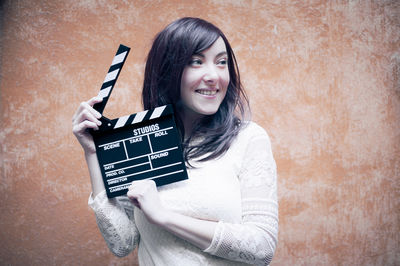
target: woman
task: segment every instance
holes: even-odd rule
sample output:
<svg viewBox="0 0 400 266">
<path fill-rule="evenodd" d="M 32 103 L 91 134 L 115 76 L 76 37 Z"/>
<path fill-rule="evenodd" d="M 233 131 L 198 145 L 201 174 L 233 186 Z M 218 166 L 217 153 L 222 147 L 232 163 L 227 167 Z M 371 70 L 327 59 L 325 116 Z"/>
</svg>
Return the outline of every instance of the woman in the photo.
<svg viewBox="0 0 400 266">
<path fill-rule="evenodd" d="M 151 179 L 132 182 L 126 197 L 107 198 L 101 175 L 93 141 L 87 129 L 91 128 L 96 130 L 101 123 L 98 119 L 102 116 L 91 107 L 102 99 L 95 97 L 81 104 L 73 118 L 73 131 L 84 149 L 92 184 L 92 194 L 89 199 L 89 204 L 94 210 L 99 228 L 110 250 L 117 256 L 126 256 L 138 245 L 139 265 L 268 265 L 273 257 L 277 241 L 278 219 L 276 166 L 272 154 L 269 138 L 265 131 L 255 123 L 242 121 L 247 102 L 240 80 L 237 64 L 231 47 L 224 34 L 216 26 L 197 18 L 182 18 L 172 23 L 157 35 L 147 59 L 142 96 L 144 110 L 167 104 L 175 105 L 177 123 L 183 142 L 184 154 L 188 167 L 189 179 L 157 188 Z"/>
</svg>

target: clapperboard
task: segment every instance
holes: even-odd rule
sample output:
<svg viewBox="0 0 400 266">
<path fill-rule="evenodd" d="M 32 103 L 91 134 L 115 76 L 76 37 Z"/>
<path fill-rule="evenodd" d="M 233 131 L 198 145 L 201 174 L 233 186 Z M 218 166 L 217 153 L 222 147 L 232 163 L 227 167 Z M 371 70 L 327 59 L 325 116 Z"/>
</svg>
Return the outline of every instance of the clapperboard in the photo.
<svg viewBox="0 0 400 266">
<path fill-rule="evenodd" d="M 132 181 L 136 180 L 153 179 L 158 186 L 187 179 L 187 173 L 182 151 L 180 139 L 174 118 L 172 105 L 166 105 L 149 110 L 111 120 L 103 116 L 100 120 L 102 124 L 97 131 L 91 131 L 96 147 L 96 151 L 108 197 L 110 198 L 126 194 Z M 94 109 L 102 113 L 130 50 L 130 48 L 123 45 L 120 45 L 100 90 L 99 97 L 103 98 L 102 102 L 94 105 Z"/>
</svg>

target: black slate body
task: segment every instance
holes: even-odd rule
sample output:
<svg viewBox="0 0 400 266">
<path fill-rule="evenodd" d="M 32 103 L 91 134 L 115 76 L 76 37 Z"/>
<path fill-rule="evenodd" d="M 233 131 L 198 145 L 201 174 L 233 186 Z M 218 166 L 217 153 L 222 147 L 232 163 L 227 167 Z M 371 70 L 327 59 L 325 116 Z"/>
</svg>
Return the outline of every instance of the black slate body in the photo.
<svg viewBox="0 0 400 266">
<path fill-rule="evenodd" d="M 149 110 L 111 120 L 103 116 L 100 120 L 103 122 L 99 129 L 90 131 L 93 137 L 106 191 L 109 198 L 126 194 L 132 180 L 153 179 L 158 186 L 187 179 L 187 173 L 182 151 L 179 134 L 175 123 L 172 105 L 166 105 Z M 130 48 L 122 45 L 119 48 L 98 96 L 103 97 L 103 102 L 94 106 L 96 110 L 102 113 L 124 63 Z"/>
</svg>

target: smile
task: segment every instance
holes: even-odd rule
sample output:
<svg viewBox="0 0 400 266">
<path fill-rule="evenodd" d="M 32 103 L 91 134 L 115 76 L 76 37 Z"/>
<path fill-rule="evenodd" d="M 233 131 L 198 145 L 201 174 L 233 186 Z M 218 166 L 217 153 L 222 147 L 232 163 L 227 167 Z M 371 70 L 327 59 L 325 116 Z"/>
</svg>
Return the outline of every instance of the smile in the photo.
<svg viewBox="0 0 400 266">
<path fill-rule="evenodd" d="M 216 95 L 219 90 L 211 90 L 201 89 L 197 89 L 199 90 L 194 90 L 198 93 L 204 95 L 211 96 Z"/>
</svg>

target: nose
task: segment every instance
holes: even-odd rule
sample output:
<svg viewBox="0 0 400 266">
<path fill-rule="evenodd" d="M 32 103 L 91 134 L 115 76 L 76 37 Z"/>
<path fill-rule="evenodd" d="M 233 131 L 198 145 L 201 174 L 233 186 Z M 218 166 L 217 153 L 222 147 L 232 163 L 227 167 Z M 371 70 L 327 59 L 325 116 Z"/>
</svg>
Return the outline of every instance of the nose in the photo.
<svg viewBox="0 0 400 266">
<path fill-rule="evenodd" d="M 203 78 L 204 81 L 209 84 L 213 84 L 217 82 L 218 76 L 217 70 L 215 65 L 211 64 L 210 64 L 205 67 L 205 72 Z"/>
</svg>

